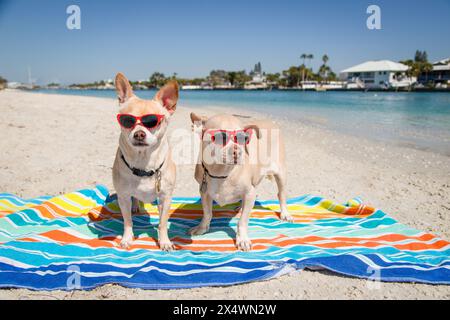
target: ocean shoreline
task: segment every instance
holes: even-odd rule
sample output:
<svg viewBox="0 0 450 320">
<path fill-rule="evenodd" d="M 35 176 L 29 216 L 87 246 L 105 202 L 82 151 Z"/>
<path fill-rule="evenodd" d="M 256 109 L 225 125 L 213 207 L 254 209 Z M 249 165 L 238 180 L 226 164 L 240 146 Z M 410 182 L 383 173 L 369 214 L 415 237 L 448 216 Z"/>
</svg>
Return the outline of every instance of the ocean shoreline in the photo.
<svg viewBox="0 0 450 320">
<path fill-rule="evenodd" d="M 241 105 L 237 105 L 235 101 L 231 100 L 228 106 L 221 95 L 216 102 L 213 96 L 206 100 L 193 100 L 188 96 L 184 97 L 180 92 L 181 97 L 180 104 L 194 108 L 214 107 L 241 110 L 259 112 L 278 119 L 294 119 L 305 125 L 349 135 L 367 138 L 372 141 L 387 143 L 402 146 L 406 146 L 418 150 L 435 152 L 450 157 L 450 139 L 444 136 L 450 137 L 450 122 L 445 127 L 427 128 L 417 128 L 408 124 L 408 127 L 403 128 L 373 121 L 364 120 L 364 124 L 358 117 L 354 122 L 345 123 L 345 114 L 355 116 L 355 110 L 342 110 L 342 116 L 337 113 L 331 114 L 332 110 L 321 110 L 321 106 L 307 105 L 308 103 L 317 103 L 313 100 L 309 101 L 299 101 L 298 104 L 307 106 L 300 108 L 294 106 L 281 106 L 278 112 L 277 99 L 268 102 L 262 108 L 256 109 L 253 105 L 245 106 L 250 102 L 244 101 Z M 89 90 L 51 90 L 31 91 L 35 93 L 40 93 L 75 95 L 80 91 L 88 94 L 80 96 L 92 96 Z M 376 94 L 376 90 L 369 92 L 363 92 L 361 98 L 370 101 L 375 104 L 373 109 L 377 109 L 380 103 L 369 94 Z M 105 93 L 105 97 L 113 98 L 114 90 L 91 90 L 97 93 Z M 139 90 L 137 94 L 149 98 L 154 90 Z M 367 111 L 367 105 L 362 105 L 361 109 L 362 119 Z M 245 94 L 245 90 L 233 90 Z M 188 90 L 195 94 L 197 90 Z M 204 94 L 208 94 L 208 90 L 204 90 Z M 315 94 L 309 90 L 307 94 Z M 316 93 L 319 97 L 324 93 Z M 376 117 L 376 113 L 369 116 Z M 397 113 L 392 115 L 398 117 Z M 362 94 L 356 91 L 355 94 Z M 423 116 L 427 116 L 426 111 Z M 386 90 L 384 93 L 389 94 Z M 430 119 L 429 123 L 433 123 Z"/>
<path fill-rule="evenodd" d="M 439 93 L 450 93 L 450 88 L 390 88 L 386 89 L 376 88 L 369 88 L 365 89 L 359 88 L 352 88 L 348 89 L 344 88 L 332 88 L 322 91 L 325 92 L 383 92 L 414 93 L 414 92 L 421 93 L 430 93 L 434 92 Z M 318 92 L 322 92 L 319 90 L 307 88 L 304 89 L 300 88 L 281 88 L 259 89 L 231 88 L 214 88 L 210 89 L 202 88 L 197 89 L 180 89 L 180 91 L 249 91 L 297 91 Z M 90 90 L 107 91 L 115 91 L 115 89 L 86 88 L 59 88 L 57 89 L 49 88 L 23 89 L 10 89 L 13 90 L 34 91 L 55 90 L 73 90 L 86 91 Z M 135 89 L 135 91 L 155 91 L 159 88 L 155 88 L 141 89 Z"/>
</svg>

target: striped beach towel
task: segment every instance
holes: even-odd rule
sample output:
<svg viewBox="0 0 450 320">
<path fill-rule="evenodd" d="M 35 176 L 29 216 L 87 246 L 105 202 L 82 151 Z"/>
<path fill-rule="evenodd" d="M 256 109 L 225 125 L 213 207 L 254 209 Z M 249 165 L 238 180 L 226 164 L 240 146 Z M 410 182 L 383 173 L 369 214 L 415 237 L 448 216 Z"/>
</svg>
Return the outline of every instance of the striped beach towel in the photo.
<svg viewBox="0 0 450 320">
<path fill-rule="evenodd" d="M 149 204 L 133 217 L 136 240 L 130 250 L 120 249 L 118 236 L 123 232 L 123 222 L 116 200 L 103 185 L 59 196 L 22 199 L 10 194 L 0 194 L 0 287 L 26 288 L 40 290 L 56 290 L 91 289 L 102 284 L 115 283 L 127 287 L 153 289 L 189 288 L 207 286 L 223 286 L 273 278 L 296 270 L 323 268 L 344 275 L 378 281 L 416 282 L 434 284 L 450 284 L 450 243 L 431 234 L 418 231 L 399 223 L 381 211 L 364 205 L 357 198 L 343 205 L 318 197 L 304 196 L 288 200 L 289 208 L 295 219 L 294 224 L 278 220 L 278 201 L 258 201 L 252 211 L 249 228 L 254 250 L 250 252 L 236 251 L 234 240 L 238 218 L 235 213 L 236 205 L 214 208 L 214 218 L 209 232 L 202 236 L 190 237 L 186 231 L 198 224 L 203 214 L 199 198 L 173 198 L 168 234 L 178 250 L 171 252 L 161 252 L 156 243 L 158 219 L 156 204 Z"/>
</svg>

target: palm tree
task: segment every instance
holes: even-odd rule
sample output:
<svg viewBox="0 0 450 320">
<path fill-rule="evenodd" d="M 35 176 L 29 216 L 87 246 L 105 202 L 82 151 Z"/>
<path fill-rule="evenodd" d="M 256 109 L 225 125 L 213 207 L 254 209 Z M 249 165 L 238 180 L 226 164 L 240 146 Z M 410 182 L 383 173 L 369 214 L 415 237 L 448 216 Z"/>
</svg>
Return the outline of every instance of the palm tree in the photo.
<svg viewBox="0 0 450 320">
<path fill-rule="evenodd" d="M 319 71 L 319 75 L 324 77 L 325 78 L 325 82 L 327 82 L 328 73 L 332 70 L 331 69 L 328 65 L 327 67 L 327 63 L 329 60 L 329 58 L 327 54 L 324 54 L 322 58 L 323 64 L 320 68 Z"/>
<path fill-rule="evenodd" d="M 302 78 L 302 82 L 306 81 L 305 80 L 305 60 L 307 59 L 308 55 L 308 54 L 303 53 L 300 58 L 303 60 L 303 67 Z M 299 87 L 299 83 L 297 83 L 297 87 Z"/>
<path fill-rule="evenodd" d="M 311 60 L 309 61 L 310 63 L 313 58 L 314 60 L 314 55 L 312 54 L 308 54 L 307 57 L 307 59 Z"/>
<path fill-rule="evenodd" d="M 309 60 L 309 64 L 310 64 L 312 59 L 314 59 L 314 55 L 313 54 L 309 54 L 306 56 L 306 60 L 307 58 Z M 308 81 L 308 78 L 307 79 Z"/>
<path fill-rule="evenodd" d="M 427 53 L 426 51 L 421 51 L 417 50 L 415 54 L 414 60 L 410 59 L 400 62 L 402 63 L 408 66 L 409 66 L 409 70 L 405 73 L 409 76 L 412 76 L 417 78 L 419 81 L 419 77 L 423 74 L 425 74 L 425 82 L 428 82 L 428 73 L 433 70 L 433 66 L 432 64 L 428 62 Z"/>
<path fill-rule="evenodd" d="M 149 83 L 151 87 L 155 87 L 156 88 L 160 87 L 164 85 L 166 81 L 166 78 L 164 74 L 159 72 L 154 72 L 149 79 Z"/>
<path fill-rule="evenodd" d="M 307 59 L 308 55 L 304 53 L 303 53 L 300 58 L 303 60 L 303 65 L 305 65 L 305 60 Z"/>
</svg>

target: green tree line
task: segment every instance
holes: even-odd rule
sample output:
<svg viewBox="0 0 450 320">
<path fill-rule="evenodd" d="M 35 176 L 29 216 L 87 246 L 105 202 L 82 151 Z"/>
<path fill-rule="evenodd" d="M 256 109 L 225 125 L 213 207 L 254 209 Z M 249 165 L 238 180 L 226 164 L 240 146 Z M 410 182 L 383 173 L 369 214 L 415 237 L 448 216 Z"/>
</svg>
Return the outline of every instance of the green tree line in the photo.
<svg viewBox="0 0 450 320">
<path fill-rule="evenodd" d="M 269 85 L 275 87 L 299 87 L 303 81 L 315 81 L 321 83 L 326 83 L 339 80 L 336 74 L 331 68 L 328 63 L 330 59 L 326 53 L 321 58 L 321 65 L 315 73 L 310 63 L 314 60 L 314 55 L 309 53 L 304 53 L 299 56 L 300 61 L 300 65 L 294 65 L 280 72 L 274 73 L 262 73 Z M 190 79 L 178 77 L 177 72 L 167 77 L 164 73 L 158 72 L 154 72 L 147 80 L 130 82 L 134 86 L 139 86 L 149 88 L 159 88 L 169 81 L 173 79 L 177 80 L 180 85 L 208 85 L 216 87 L 223 85 L 230 85 L 234 88 L 243 88 L 246 83 L 252 80 L 252 72 L 248 73 L 244 70 L 233 71 L 219 70 L 212 70 L 207 77 Z M 418 77 L 421 75 L 429 73 L 433 68 L 432 64 L 428 62 L 428 56 L 426 51 L 417 50 L 413 59 L 404 60 L 400 62 L 410 67 L 407 73 L 408 76 Z M 71 85 L 83 88 L 105 85 L 104 80 L 99 82 Z"/>
</svg>

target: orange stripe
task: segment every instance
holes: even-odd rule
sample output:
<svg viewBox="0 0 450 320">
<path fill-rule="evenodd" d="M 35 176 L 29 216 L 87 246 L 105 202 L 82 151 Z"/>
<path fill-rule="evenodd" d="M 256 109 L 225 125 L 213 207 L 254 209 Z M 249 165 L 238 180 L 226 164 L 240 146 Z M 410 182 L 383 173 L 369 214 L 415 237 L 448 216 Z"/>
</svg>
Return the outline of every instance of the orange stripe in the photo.
<svg viewBox="0 0 450 320">
<path fill-rule="evenodd" d="M 115 238 L 107 237 L 100 239 L 99 238 L 85 239 L 74 236 L 61 230 L 53 230 L 40 234 L 43 236 L 52 240 L 62 243 L 72 244 L 81 243 L 86 244 L 92 247 L 114 247 L 114 245 L 110 242 L 114 242 Z"/>
<path fill-rule="evenodd" d="M 371 207 L 363 205 L 361 205 L 354 207 L 350 207 L 345 210 L 345 215 L 358 215 L 358 216 L 365 215 L 369 215 L 375 212 L 375 209 Z M 362 211 L 360 212 L 358 211 Z M 359 212 L 359 214 L 357 213 Z"/>
<path fill-rule="evenodd" d="M 0 218 L 4 217 L 9 214 L 13 213 L 15 211 L 0 211 Z"/>
<path fill-rule="evenodd" d="M 408 250 L 413 251 L 429 249 L 440 249 L 445 247 L 450 244 L 450 243 L 444 240 L 439 240 L 432 244 L 418 243 L 418 242 L 400 245 L 396 245 L 395 247 L 401 250 Z"/>
<path fill-rule="evenodd" d="M 271 245 L 279 247 L 284 247 L 292 245 L 311 245 L 317 247 L 327 248 L 360 247 L 366 247 L 370 248 L 387 245 L 401 250 L 405 249 L 413 251 L 428 249 L 440 249 L 450 244 L 449 242 L 442 240 L 429 244 L 419 242 L 415 242 L 407 244 L 398 244 L 396 245 L 383 243 L 375 240 L 401 241 L 407 239 L 411 239 L 423 241 L 428 241 L 435 238 L 433 235 L 427 234 L 417 237 L 408 237 L 400 235 L 387 235 L 374 238 L 347 238 L 343 237 L 331 238 L 324 238 L 315 236 L 311 236 L 300 238 L 287 238 L 284 234 L 271 239 L 252 239 L 254 249 L 264 249 Z M 235 242 L 232 238 L 215 240 L 209 239 L 190 239 L 177 237 L 172 240 L 177 248 L 195 251 L 209 250 L 220 251 L 230 251 L 235 250 Z M 41 234 L 43 236 L 58 242 L 70 244 L 82 243 L 94 247 L 114 247 L 119 244 L 120 239 L 113 237 L 107 237 L 96 239 L 83 239 L 69 234 L 61 230 L 55 230 Z M 136 243 L 131 247 L 136 248 L 159 249 L 155 239 L 150 237 L 136 239 L 140 242 L 148 242 L 148 244 L 140 244 Z M 30 238 L 23 238 L 22 241 L 37 241 Z M 324 240 L 333 242 L 321 243 L 315 243 Z M 357 243 L 357 241 L 366 241 L 363 243 Z"/>
</svg>

